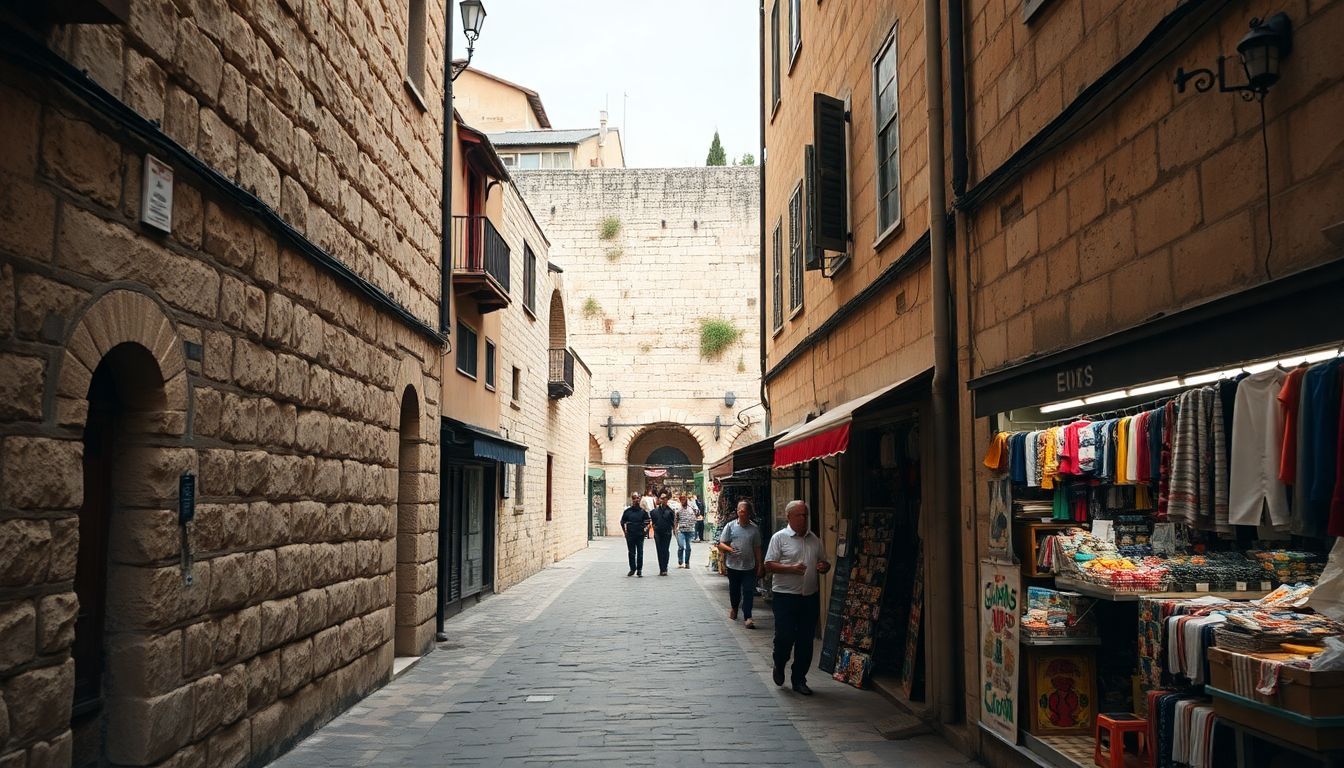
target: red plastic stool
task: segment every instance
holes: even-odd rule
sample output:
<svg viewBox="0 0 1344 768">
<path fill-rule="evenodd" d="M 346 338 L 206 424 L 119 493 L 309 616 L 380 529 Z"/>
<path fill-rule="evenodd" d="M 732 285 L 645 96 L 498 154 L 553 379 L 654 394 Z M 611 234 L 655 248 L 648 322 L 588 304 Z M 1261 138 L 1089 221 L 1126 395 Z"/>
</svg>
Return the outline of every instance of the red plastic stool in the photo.
<svg viewBox="0 0 1344 768">
<path fill-rule="evenodd" d="M 1147 735 L 1147 720 L 1131 713 L 1104 713 L 1097 716 L 1095 730 L 1094 764 L 1100 768 L 1125 768 L 1125 748 L 1124 743 L 1125 733 L 1136 733 L 1140 760 L 1146 764 L 1150 753 Z M 1103 762 L 1103 730 L 1106 735 L 1106 762 Z"/>
</svg>

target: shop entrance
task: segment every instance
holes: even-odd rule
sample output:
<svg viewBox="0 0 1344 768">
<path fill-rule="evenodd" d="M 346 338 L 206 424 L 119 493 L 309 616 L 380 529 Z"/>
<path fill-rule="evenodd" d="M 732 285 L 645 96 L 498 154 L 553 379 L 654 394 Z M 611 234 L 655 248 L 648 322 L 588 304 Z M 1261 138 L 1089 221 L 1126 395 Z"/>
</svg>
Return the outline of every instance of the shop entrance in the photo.
<svg viewBox="0 0 1344 768">
<path fill-rule="evenodd" d="M 648 427 L 631 441 L 627 456 L 627 487 L 630 492 L 660 491 L 665 490 L 674 497 L 679 494 L 691 495 L 696 492 L 695 475 L 703 466 L 703 450 L 693 434 L 684 427 L 674 424 L 659 424 Z"/>
</svg>

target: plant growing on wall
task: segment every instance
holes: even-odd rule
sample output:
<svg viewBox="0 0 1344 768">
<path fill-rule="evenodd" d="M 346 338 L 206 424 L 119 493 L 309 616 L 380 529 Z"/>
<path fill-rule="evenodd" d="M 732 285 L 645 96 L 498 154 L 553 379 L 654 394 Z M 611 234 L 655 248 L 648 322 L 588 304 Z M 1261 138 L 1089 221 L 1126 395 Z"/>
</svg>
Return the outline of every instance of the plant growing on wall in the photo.
<svg viewBox="0 0 1344 768">
<path fill-rule="evenodd" d="M 646 354 L 650 353 L 652 349 L 651 344 L 644 342 L 639 344 L 639 349 L 642 354 Z"/>
<path fill-rule="evenodd" d="M 620 219 L 614 216 L 609 216 L 601 222 L 599 234 L 601 239 L 605 241 L 613 240 L 620 232 L 621 228 L 621 223 Z"/>
<path fill-rule="evenodd" d="M 740 356 L 737 365 L 737 373 L 746 373 L 746 368 L 745 363 L 743 358 Z"/>
<path fill-rule="evenodd" d="M 623 254 L 623 249 L 618 246 L 606 250 L 605 255 L 608 261 L 614 262 L 619 260 Z"/>
<path fill-rule="evenodd" d="M 594 297 L 587 297 L 582 307 L 582 311 L 585 318 L 592 318 L 598 316 L 601 312 L 601 306 Z"/>
<path fill-rule="evenodd" d="M 702 358 L 708 360 L 716 360 L 720 358 L 723 352 L 740 338 L 742 332 L 731 321 L 717 318 L 707 318 L 700 321 L 700 350 Z"/>
</svg>

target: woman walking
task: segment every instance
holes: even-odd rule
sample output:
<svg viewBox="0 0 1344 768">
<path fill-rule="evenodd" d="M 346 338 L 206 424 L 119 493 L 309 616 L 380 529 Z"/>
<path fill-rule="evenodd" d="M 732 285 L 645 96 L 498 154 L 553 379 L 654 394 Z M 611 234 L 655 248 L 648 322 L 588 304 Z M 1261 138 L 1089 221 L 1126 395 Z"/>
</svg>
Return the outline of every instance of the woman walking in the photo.
<svg viewBox="0 0 1344 768">
<path fill-rule="evenodd" d="M 678 556 L 678 568 L 690 569 L 691 544 L 695 529 L 696 512 L 694 508 L 689 504 L 686 495 L 680 495 L 679 504 L 676 508 L 677 524 Z"/>
<path fill-rule="evenodd" d="M 730 594 L 730 619 L 736 620 L 740 605 L 745 628 L 755 629 L 752 612 L 756 581 L 762 575 L 763 561 L 761 554 L 761 532 L 752 520 L 753 510 L 751 502 L 743 498 L 736 507 L 737 519 L 727 523 L 722 530 L 717 546 L 725 556 Z"/>
</svg>

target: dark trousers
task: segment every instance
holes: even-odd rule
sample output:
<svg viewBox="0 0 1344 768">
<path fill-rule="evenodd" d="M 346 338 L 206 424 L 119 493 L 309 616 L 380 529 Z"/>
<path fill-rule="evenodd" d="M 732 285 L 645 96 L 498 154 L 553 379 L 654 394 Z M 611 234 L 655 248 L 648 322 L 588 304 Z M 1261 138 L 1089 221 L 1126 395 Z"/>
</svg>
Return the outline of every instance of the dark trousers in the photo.
<svg viewBox="0 0 1344 768">
<path fill-rule="evenodd" d="M 635 535 L 627 535 L 626 538 L 630 570 L 642 573 L 642 569 L 644 556 L 644 544 L 643 531 L 641 530 Z"/>
<path fill-rule="evenodd" d="M 695 522 L 695 537 L 697 541 L 704 541 L 704 535 L 705 525 L 703 520 Z"/>
<path fill-rule="evenodd" d="M 730 597 L 730 607 L 736 611 L 741 606 L 744 619 L 751 619 L 756 582 L 756 573 L 754 569 L 740 570 L 727 567 L 727 574 Z"/>
<path fill-rule="evenodd" d="M 655 545 L 660 572 L 667 572 L 669 564 L 670 552 L 670 544 L 672 537 L 671 530 L 665 533 L 655 532 Z"/>
<path fill-rule="evenodd" d="M 804 682 L 812 662 L 814 638 L 820 603 L 819 592 L 806 596 L 776 592 L 773 596 L 775 628 L 773 660 L 775 668 L 783 669 L 792 654 L 791 682 L 795 684 Z"/>
</svg>

